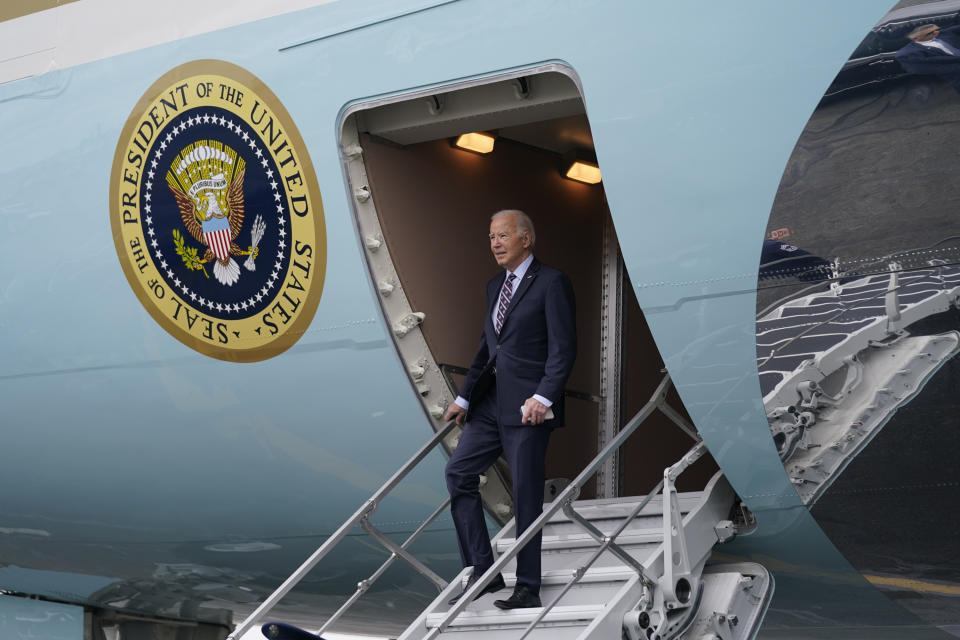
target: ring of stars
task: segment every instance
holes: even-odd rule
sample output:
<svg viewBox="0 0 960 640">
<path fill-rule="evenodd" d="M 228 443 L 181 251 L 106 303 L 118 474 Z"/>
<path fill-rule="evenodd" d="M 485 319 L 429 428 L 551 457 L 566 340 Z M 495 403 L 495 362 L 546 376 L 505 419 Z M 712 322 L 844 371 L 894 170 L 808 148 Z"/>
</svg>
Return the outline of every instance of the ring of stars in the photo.
<svg viewBox="0 0 960 640">
<path fill-rule="evenodd" d="M 240 313 L 257 306 L 275 286 L 283 270 L 284 252 L 286 245 L 286 235 L 283 199 L 263 149 L 257 144 L 256 136 L 251 136 L 245 128 L 226 117 L 206 114 L 181 118 L 180 123 L 174 125 L 162 139 L 159 146 L 160 152 L 154 151 L 144 188 L 144 218 L 149 238 L 149 249 L 170 285 L 181 292 L 183 299 L 188 298 L 199 307 L 223 313 Z M 223 127 L 241 137 L 265 170 L 276 206 L 279 235 L 278 250 L 270 276 L 264 285 L 255 295 L 239 302 L 226 302 L 204 298 L 177 277 L 165 259 L 153 223 L 151 204 L 153 183 L 159 163 L 156 158 L 171 145 L 179 134 L 200 123 Z M 259 259 L 265 258 L 262 251 Z"/>
</svg>

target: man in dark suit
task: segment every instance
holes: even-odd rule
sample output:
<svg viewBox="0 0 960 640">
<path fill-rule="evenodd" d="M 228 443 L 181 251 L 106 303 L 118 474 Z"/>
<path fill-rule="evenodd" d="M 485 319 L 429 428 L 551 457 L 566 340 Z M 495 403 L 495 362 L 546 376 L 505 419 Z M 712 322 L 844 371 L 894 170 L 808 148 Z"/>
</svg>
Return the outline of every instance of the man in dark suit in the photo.
<svg viewBox="0 0 960 640">
<path fill-rule="evenodd" d="M 487 310 L 479 347 L 458 397 L 447 409 L 446 420 L 466 421 L 461 438 L 446 467 L 446 479 L 451 498 L 451 508 L 463 565 L 475 567 L 467 589 L 494 563 L 479 491 L 479 476 L 503 453 L 512 475 L 517 537 L 542 513 L 546 450 L 551 429 L 564 425 L 564 388 L 576 355 L 575 307 L 572 286 L 565 274 L 536 260 L 532 253 L 536 235 L 528 215 L 516 210 L 500 211 L 491 218 L 489 241 L 494 258 L 505 270 L 487 283 Z M 501 609 L 539 607 L 541 535 L 537 535 L 517 556 L 517 582 L 512 597 L 493 603 Z M 480 594 L 496 591 L 506 586 L 499 575 Z M 455 604 L 462 594 L 449 601 Z"/>
<path fill-rule="evenodd" d="M 950 83 L 960 93 L 960 27 L 953 27 L 943 30 L 935 24 L 928 24 L 916 28 L 908 34 L 910 42 L 895 53 L 895 58 L 908 73 L 941 76 Z"/>
</svg>

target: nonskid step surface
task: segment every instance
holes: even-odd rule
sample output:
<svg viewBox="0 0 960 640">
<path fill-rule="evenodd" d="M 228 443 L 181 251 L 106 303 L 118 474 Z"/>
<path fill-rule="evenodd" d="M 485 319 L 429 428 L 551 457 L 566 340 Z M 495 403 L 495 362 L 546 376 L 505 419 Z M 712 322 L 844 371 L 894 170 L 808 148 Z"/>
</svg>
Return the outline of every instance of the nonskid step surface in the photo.
<svg viewBox="0 0 960 640">
<path fill-rule="evenodd" d="M 508 610 L 492 609 L 484 609 L 476 611 L 464 611 L 453 620 L 448 628 L 451 629 L 468 627 L 472 628 L 491 627 L 502 628 L 525 627 L 540 614 L 542 607 Z M 544 625 L 557 624 L 568 625 L 587 624 L 604 610 L 605 604 L 592 605 L 558 606 L 553 608 L 539 624 Z M 426 615 L 426 628 L 436 628 L 446 616 L 446 612 L 439 612 Z"/>
<path fill-rule="evenodd" d="M 545 551 L 563 549 L 578 549 L 590 547 L 596 547 L 600 544 L 591 536 L 585 532 L 557 535 L 559 536 L 542 536 L 542 549 Z M 663 540 L 663 531 L 661 527 L 654 529 L 641 529 L 624 531 L 615 541 L 619 546 L 658 544 Z M 496 552 L 502 553 L 508 550 L 515 542 L 515 538 L 500 538 L 496 544 Z"/>
<path fill-rule="evenodd" d="M 628 580 L 637 573 L 631 569 L 618 565 L 617 566 L 595 567 L 588 569 L 578 582 L 582 583 L 588 583 L 622 581 Z M 541 585 L 564 585 L 572 579 L 574 573 L 574 569 L 544 569 L 541 574 Z M 502 575 L 507 587 L 512 588 L 516 583 L 516 574 L 503 571 Z M 467 581 L 466 577 L 461 580 L 461 587 L 465 587 Z"/>
<path fill-rule="evenodd" d="M 587 519 L 626 518 L 641 501 L 643 497 L 634 496 L 625 498 L 612 498 L 577 501 L 573 503 L 574 510 Z M 681 511 L 688 512 L 703 500 L 703 492 L 687 492 L 678 494 Z M 663 515 L 662 498 L 659 494 L 651 499 L 640 513 L 639 517 Z M 550 518 L 549 523 L 571 521 L 563 511 L 559 511 Z"/>
<path fill-rule="evenodd" d="M 607 579 L 592 579 L 572 584 L 558 603 L 567 606 L 586 606 L 605 603 L 615 596 L 625 583 L 637 575 L 624 573 Z M 514 589 L 515 578 L 504 576 L 507 583 L 506 588 L 485 595 L 467 605 L 466 611 L 474 613 L 494 607 L 493 601 L 509 598 Z M 555 600 L 572 580 L 571 572 L 564 572 L 565 577 L 546 580 L 541 584 L 540 598 L 544 606 Z M 449 611 L 452 607 L 444 600 L 432 611 L 436 613 Z"/>
<path fill-rule="evenodd" d="M 643 533 L 663 530 L 663 518 L 659 516 L 646 516 L 637 518 L 629 523 L 627 527 L 620 533 L 620 537 L 626 536 L 636 532 Z M 579 523 L 571 522 L 559 522 L 550 524 L 544 528 L 542 535 L 547 538 L 577 535 L 589 535 L 586 530 Z M 623 523 L 623 519 L 596 519 L 590 521 L 591 525 L 605 535 L 611 535 L 620 528 Z M 506 533 L 507 537 L 513 538 L 513 530 Z"/>
<path fill-rule="evenodd" d="M 440 633 L 440 638 L 455 638 L 455 640 L 518 640 L 524 629 L 524 625 L 512 625 L 502 628 L 494 626 L 462 627 L 449 628 Z M 553 623 L 549 625 L 539 625 L 527 636 L 527 640 L 579 640 L 589 623 Z"/>
</svg>

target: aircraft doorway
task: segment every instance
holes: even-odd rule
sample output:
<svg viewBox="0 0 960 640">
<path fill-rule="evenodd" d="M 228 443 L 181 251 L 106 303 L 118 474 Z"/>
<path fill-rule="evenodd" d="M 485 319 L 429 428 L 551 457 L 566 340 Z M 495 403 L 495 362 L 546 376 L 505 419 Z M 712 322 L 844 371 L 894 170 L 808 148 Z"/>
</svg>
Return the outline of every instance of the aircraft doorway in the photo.
<svg viewBox="0 0 960 640">
<path fill-rule="evenodd" d="M 608 440 L 647 402 L 662 377 L 663 363 L 633 293 L 620 256 L 620 246 L 610 218 L 602 183 L 588 184 L 567 179 L 563 172 L 573 157 L 593 159 L 593 141 L 582 97 L 568 69 L 552 67 L 444 88 L 443 93 L 416 94 L 403 99 L 354 107 L 344 121 L 342 141 L 350 188 L 355 197 L 358 228 L 383 309 L 412 382 L 436 428 L 474 356 L 486 308 L 484 285 L 499 269 L 491 255 L 487 238 L 491 214 L 503 209 L 521 209 L 533 218 L 536 229 L 535 256 L 545 263 L 563 270 L 571 278 L 577 301 L 578 357 L 566 388 L 566 427 L 553 432 L 548 454 L 547 478 L 573 479 Z M 657 411 L 585 488 L 580 498 L 645 494 L 692 443 L 691 438 Z M 483 495 L 494 516 L 501 520 L 511 516 L 506 466 L 498 464 L 498 473 L 489 475 Z M 452 142 L 462 133 L 484 131 L 493 136 L 494 150 L 483 155 L 458 148 Z M 717 468 L 711 460 L 702 461 L 683 476 L 681 490 L 700 490 Z M 685 414 L 675 391 L 670 404 Z"/>
</svg>

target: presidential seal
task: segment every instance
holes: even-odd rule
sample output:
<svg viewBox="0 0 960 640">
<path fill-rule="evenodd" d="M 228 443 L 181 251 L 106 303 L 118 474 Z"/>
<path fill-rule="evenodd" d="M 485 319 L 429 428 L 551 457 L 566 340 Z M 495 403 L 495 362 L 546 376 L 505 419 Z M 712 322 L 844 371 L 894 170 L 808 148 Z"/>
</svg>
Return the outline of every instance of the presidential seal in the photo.
<svg viewBox="0 0 960 640">
<path fill-rule="evenodd" d="M 322 202 L 309 156 L 291 118 L 270 90 L 249 72 L 223 61 L 205 60 L 183 64 L 163 76 L 142 97 L 127 122 L 117 147 L 110 185 L 111 223 L 118 256 L 130 286 L 150 315 L 175 338 L 203 354 L 225 360 L 248 362 L 271 358 L 294 344 L 310 323 L 319 301 L 324 281 L 326 250 Z"/>
</svg>

